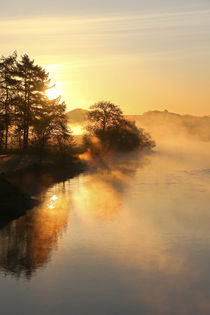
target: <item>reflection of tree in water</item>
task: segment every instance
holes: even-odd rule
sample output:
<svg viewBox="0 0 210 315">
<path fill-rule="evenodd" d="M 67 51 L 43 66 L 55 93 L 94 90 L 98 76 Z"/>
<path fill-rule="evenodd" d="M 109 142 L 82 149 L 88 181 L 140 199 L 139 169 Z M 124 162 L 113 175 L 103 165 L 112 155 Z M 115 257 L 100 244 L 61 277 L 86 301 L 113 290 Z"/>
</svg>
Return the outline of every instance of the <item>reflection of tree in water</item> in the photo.
<svg viewBox="0 0 210 315">
<path fill-rule="evenodd" d="M 137 153 L 119 155 L 121 154 L 99 156 L 97 160 L 91 161 L 91 171 L 85 178 L 80 190 L 79 194 L 75 194 L 73 197 L 78 210 L 81 216 L 92 217 L 105 221 L 115 220 L 122 209 L 122 199 L 124 194 L 132 183 L 138 169 L 149 163 L 149 159 L 145 156 L 140 157 L 138 153 Z M 97 161 L 99 165 L 96 165 Z"/>
<path fill-rule="evenodd" d="M 27 278 L 31 278 L 32 274 L 38 269 L 42 267 L 45 263 L 49 261 L 52 250 L 56 247 L 59 237 L 65 229 L 66 229 L 69 211 L 69 201 L 62 196 L 62 201 L 55 195 L 50 199 L 45 201 L 43 204 L 32 211 L 27 212 L 25 216 L 14 221 L 0 230 L 0 268 L 5 274 L 10 273 L 18 277 L 23 276 Z"/>
</svg>

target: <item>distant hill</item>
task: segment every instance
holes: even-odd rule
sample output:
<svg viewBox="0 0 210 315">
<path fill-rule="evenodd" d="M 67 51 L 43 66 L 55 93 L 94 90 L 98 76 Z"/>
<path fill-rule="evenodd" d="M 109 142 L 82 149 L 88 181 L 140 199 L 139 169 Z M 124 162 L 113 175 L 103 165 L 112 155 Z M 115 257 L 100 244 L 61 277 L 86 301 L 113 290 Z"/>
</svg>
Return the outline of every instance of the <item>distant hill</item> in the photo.
<svg viewBox="0 0 210 315">
<path fill-rule="evenodd" d="M 75 109 L 68 112 L 67 113 L 68 122 L 71 123 L 77 124 L 81 124 L 87 120 L 87 118 L 88 110 L 86 110 L 78 108 L 79 109 Z"/>
<path fill-rule="evenodd" d="M 154 138 L 161 137 L 165 138 L 170 136 L 174 136 L 183 135 L 196 139 L 204 141 L 210 141 L 210 116 L 205 116 L 201 117 L 190 115 L 181 115 L 176 113 L 168 112 L 167 110 L 161 111 L 156 110 L 154 111 L 148 111 L 141 115 L 126 115 L 125 117 L 130 120 L 136 121 L 137 126 L 142 127 L 149 131 Z"/>
</svg>

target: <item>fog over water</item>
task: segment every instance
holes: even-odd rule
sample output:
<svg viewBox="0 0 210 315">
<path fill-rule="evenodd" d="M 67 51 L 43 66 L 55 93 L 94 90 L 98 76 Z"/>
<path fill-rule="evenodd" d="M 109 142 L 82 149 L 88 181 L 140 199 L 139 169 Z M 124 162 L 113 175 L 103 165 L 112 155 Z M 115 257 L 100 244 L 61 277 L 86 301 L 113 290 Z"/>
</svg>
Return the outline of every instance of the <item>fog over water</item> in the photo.
<svg viewBox="0 0 210 315">
<path fill-rule="evenodd" d="M 12 222 L 0 230 L 0 300 L 2 314 L 92 314 L 109 315 L 170 314 L 210 314 L 210 279 L 209 275 L 210 247 L 210 143 L 194 140 L 179 136 L 178 139 L 173 138 L 157 140 L 157 147 L 153 153 L 143 156 L 130 155 L 125 158 L 105 159 L 104 163 L 107 167 L 100 168 L 50 188 L 42 197 L 43 202 L 36 208 L 17 220 Z"/>
</svg>

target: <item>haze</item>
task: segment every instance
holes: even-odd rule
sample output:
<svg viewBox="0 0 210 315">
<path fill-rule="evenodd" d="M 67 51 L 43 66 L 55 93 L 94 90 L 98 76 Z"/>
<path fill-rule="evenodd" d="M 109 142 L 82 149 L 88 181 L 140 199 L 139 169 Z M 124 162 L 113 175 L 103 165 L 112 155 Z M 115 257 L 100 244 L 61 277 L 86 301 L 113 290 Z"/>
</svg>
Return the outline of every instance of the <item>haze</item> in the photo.
<svg viewBox="0 0 210 315">
<path fill-rule="evenodd" d="M 138 114 L 148 110 L 157 109 L 188 114 L 205 115 L 209 114 L 209 100 L 210 80 L 209 76 L 210 64 L 209 58 L 210 48 L 210 3 L 206 0 L 190 0 L 166 1 L 162 0 L 138 1 L 107 1 L 103 0 L 95 1 L 69 1 L 65 0 L 57 1 L 39 1 L 33 2 L 22 0 L 20 1 L 8 1 L 1 4 L 0 20 L 0 31 L 1 53 L 5 55 L 11 54 L 15 49 L 20 54 L 28 53 L 39 64 L 46 67 L 67 105 L 69 110 L 78 107 L 87 108 L 93 103 L 102 99 L 111 101 L 120 105 L 124 112 L 128 114 Z"/>
</svg>

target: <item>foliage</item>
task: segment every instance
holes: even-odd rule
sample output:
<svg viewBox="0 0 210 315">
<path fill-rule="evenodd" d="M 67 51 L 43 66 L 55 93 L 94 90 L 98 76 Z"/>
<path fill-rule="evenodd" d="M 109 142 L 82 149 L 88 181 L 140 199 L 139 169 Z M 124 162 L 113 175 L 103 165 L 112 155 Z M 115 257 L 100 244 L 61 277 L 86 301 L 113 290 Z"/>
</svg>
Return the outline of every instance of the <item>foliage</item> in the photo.
<svg viewBox="0 0 210 315">
<path fill-rule="evenodd" d="M 67 127 L 67 122 L 65 113 L 66 109 L 65 103 L 60 101 L 60 97 L 50 101 L 44 92 L 50 88 L 50 83 L 49 74 L 41 67 L 35 64 L 34 60 L 31 60 L 27 54 L 23 55 L 19 60 L 17 54 L 13 52 L 13 55 L 6 57 L 1 57 L 0 62 L 0 150 L 3 145 L 7 149 L 9 135 L 12 139 L 9 146 L 19 147 L 19 149 L 28 150 L 28 146 L 34 146 L 39 148 L 40 152 L 50 145 L 54 147 L 57 145 L 60 151 L 65 150 L 67 146 L 71 145 L 72 137 Z"/>
<path fill-rule="evenodd" d="M 119 127 L 123 119 L 123 114 L 120 108 L 110 102 L 108 102 L 102 101 L 97 103 L 90 107 L 91 110 L 88 117 L 91 124 L 88 127 L 89 131 L 96 133 L 94 134 L 100 133 L 101 135 L 106 132 L 109 128 L 115 126 L 115 127 Z"/>
<path fill-rule="evenodd" d="M 19 89 L 18 93 L 19 99 L 19 125 L 22 126 L 23 134 L 23 145 L 25 150 L 28 146 L 29 136 L 29 129 L 33 124 L 36 114 L 42 110 L 42 115 L 44 115 L 45 107 L 48 107 L 48 100 L 44 93 L 48 86 L 50 81 L 47 74 L 44 69 L 34 64 L 34 60 L 30 60 L 29 55 L 24 55 L 17 63 L 16 71 L 16 75 L 19 80 Z"/>
<path fill-rule="evenodd" d="M 2 145 L 3 136 L 5 133 L 5 149 L 7 149 L 9 133 L 9 129 L 13 117 L 14 109 L 15 102 L 14 102 L 16 94 L 18 82 L 15 77 L 15 70 L 17 55 L 15 52 L 12 56 L 6 57 L 2 56 L 0 59 L 0 96 L 1 94 L 0 101 L 0 116 L 1 114 L 0 121 L 1 119 L 0 125 L 1 143 Z"/>
<path fill-rule="evenodd" d="M 140 149 L 150 149 L 155 146 L 154 142 L 151 140 L 150 135 L 146 133 L 143 129 L 137 128 L 134 122 L 129 121 L 125 119 L 121 110 L 119 107 L 109 102 L 102 101 L 91 106 L 91 111 L 89 114 L 89 124 L 87 127 L 89 134 L 84 136 L 84 142 L 86 145 L 86 147 L 93 147 L 97 141 L 91 141 L 92 137 L 96 137 L 100 142 L 104 150 L 126 151 L 130 151 Z"/>
</svg>

